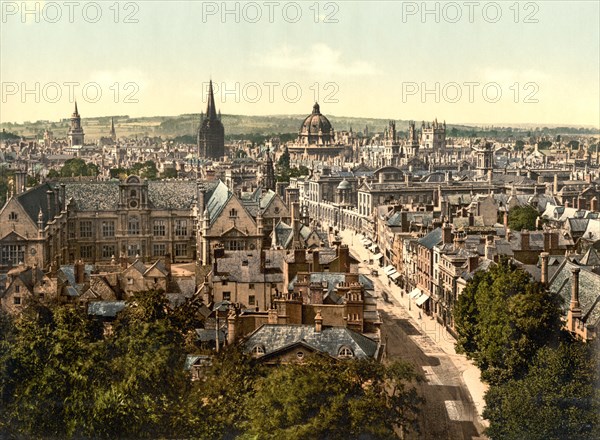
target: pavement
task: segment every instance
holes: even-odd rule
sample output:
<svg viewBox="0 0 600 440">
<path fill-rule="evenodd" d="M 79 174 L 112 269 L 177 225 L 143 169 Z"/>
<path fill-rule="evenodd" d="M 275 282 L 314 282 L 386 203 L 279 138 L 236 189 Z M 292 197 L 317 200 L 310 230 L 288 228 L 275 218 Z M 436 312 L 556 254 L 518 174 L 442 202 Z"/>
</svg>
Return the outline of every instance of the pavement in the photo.
<svg viewBox="0 0 600 440">
<path fill-rule="evenodd" d="M 424 428 L 430 435 L 432 430 L 438 430 L 437 434 L 428 438 L 463 438 L 467 439 L 484 438 L 482 432 L 488 423 L 480 417 L 485 404 L 484 395 L 488 386 L 480 381 L 480 370 L 462 354 L 457 354 L 455 348 L 456 339 L 433 318 L 426 315 L 404 291 L 388 279 L 380 266 L 361 262 L 359 269 L 361 273 L 370 274 L 372 269 L 378 269 L 379 276 L 369 275 L 375 285 L 375 291 L 383 321 L 382 335 L 388 338 L 388 357 L 407 358 L 421 368 L 430 386 L 423 390 L 428 403 L 427 413 L 433 412 L 438 420 L 437 424 L 433 425 L 428 421 L 424 421 Z M 371 258 L 373 254 L 360 243 L 360 236 L 350 231 L 341 231 L 340 235 L 344 243 L 350 247 L 352 254 L 362 262 Z M 383 300 L 382 292 L 386 292 L 388 301 Z M 452 422 L 461 422 L 460 426 Z M 413 342 L 418 351 L 413 349 Z M 441 391 L 440 386 L 447 388 Z"/>
</svg>

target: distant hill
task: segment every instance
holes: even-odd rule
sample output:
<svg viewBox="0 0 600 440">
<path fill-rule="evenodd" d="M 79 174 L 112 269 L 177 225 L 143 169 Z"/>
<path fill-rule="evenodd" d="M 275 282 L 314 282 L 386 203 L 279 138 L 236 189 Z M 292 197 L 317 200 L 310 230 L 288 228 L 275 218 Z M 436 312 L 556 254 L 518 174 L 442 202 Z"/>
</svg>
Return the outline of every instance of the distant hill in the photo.
<svg viewBox="0 0 600 440">
<path fill-rule="evenodd" d="M 114 116 L 116 131 L 118 136 L 144 136 L 168 138 L 174 138 L 182 136 L 195 136 L 201 114 L 184 114 L 177 116 L 160 116 L 131 118 L 126 115 Z M 223 114 L 222 119 L 228 139 L 246 137 L 253 139 L 280 134 L 297 134 L 306 115 L 284 115 L 252 116 Z M 448 136 L 469 136 L 510 137 L 514 134 L 521 136 L 528 133 L 537 135 L 572 134 L 598 134 L 598 130 L 586 128 L 562 127 L 536 127 L 532 124 L 522 124 L 520 128 L 507 126 L 501 127 L 468 125 L 464 124 L 448 124 Z M 20 136 L 42 138 L 45 129 L 51 130 L 56 138 L 66 137 L 70 121 L 66 118 L 59 121 L 47 121 L 27 122 L 22 124 L 8 123 L 0 123 L 0 128 Z M 327 115 L 336 131 L 345 131 L 351 128 L 356 132 L 363 132 L 366 125 L 370 133 L 382 132 L 387 127 L 389 120 L 385 119 L 350 117 Z M 92 140 L 109 135 L 111 117 L 90 117 L 81 119 L 87 140 Z M 399 133 L 406 132 L 409 121 L 396 119 L 396 128 Z M 418 127 L 421 121 L 417 121 Z"/>
</svg>

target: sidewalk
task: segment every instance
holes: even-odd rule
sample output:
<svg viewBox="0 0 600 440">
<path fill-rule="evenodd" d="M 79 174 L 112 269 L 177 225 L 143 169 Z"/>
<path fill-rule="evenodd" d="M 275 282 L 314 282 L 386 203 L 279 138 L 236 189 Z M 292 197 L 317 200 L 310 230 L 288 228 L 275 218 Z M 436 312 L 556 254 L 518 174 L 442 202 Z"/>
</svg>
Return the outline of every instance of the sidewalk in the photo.
<svg viewBox="0 0 600 440">
<path fill-rule="evenodd" d="M 448 355 L 461 374 L 478 414 L 481 423 L 487 427 L 487 422 L 480 417 L 485 405 L 484 396 L 488 386 L 480 381 L 480 370 L 469 360 L 464 355 L 456 353 L 455 346 L 456 340 L 449 332 L 432 317 L 427 316 L 401 288 L 392 282 L 388 285 L 388 278 L 378 264 L 370 265 L 365 262 L 360 265 L 370 270 L 377 268 L 380 276 L 368 275 L 373 279 L 377 278 L 394 303 L 398 303 L 412 319 L 412 324 L 421 330 L 422 334 L 427 336 L 435 345 Z M 350 231 L 341 231 L 340 235 L 355 256 L 359 257 L 359 261 L 369 260 L 373 254 L 363 246 L 358 235 Z M 381 297 L 381 292 L 376 292 L 378 297 Z"/>
</svg>

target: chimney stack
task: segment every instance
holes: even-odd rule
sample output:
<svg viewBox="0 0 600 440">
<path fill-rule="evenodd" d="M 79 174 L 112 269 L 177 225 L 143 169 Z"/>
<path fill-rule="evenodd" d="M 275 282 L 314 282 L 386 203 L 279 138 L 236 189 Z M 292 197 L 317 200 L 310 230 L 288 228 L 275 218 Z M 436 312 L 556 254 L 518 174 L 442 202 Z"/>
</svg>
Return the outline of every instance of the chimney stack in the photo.
<svg viewBox="0 0 600 440">
<path fill-rule="evenodd" d="M 579 300 L 579 281 L 580 267 L 574 267 L 570 269 L 572 273 L 572 278 L 571 299 L 569 309 L 570 313 L 573 318 L 581 318 L 581 310 Z"/>
<path fill-rule="evenodd" d="M 232 345 L 235 343 L 236 337 L 236 327 L 237 315 L 235 310 L 231 309 L 228 315 L 227 322 L 228 325 L 227 342 L 228 345 Z"/>
<path fill-rule="evenodd" d="M 590 210 L 593 212 L 598 212 L 598 199 L 597 197 L 593 197 L 591 200 L 590 205 Z"/>
<path fill-rule="evenodd" d="M 339 268 L 341 272 L 348 273 L 350 272 L 350 260 L 349 249 L 347 245 L 341 245 L 338 249 Z"/>
<path fill-rule="evenodd" d="M 24 192 L 26 184 L 26 179 L 27 173 L 21 170 L 15 172 L 15 195 L 18 195 Z"/>
<path fill-rule="evenodd" d="M 521 231 L 521 250 L 530 250 L 530 235 L 529 231 L 525 229 Z"/>
<path fill-rule="evenodd" d="M 46 198 L 48 210 L 48 221 L 50 221 L 54 218 L 55 214 L 53 203 L 54 200 L 53 191 L 49 189 L 46 192 L 47 197 Z"/>
<path fill-rule="evenodd" d="M 321 283 L 319 282 L 311 282 L 309 287 L 310 303 L 313 304 L 323 304 L 323 287 Z"/>
<path fill-rule="evenodd" d="M 313 262 L 312 267 L 312 272 L 321 272 L 321 269 L 319 261 L 319 251 L 315 249 L 312 253 Z"/>
<path fill-rule="evenodd" d="M 278 317 L 277 310 L 274 308 L 272 308 L 268 310 L 268 324 L 274 325 L 278 324 Z"/>
<path fill-rule="evenodd" d="M 319 309 L 317 309 L 316 314 L 314 319 L 315 323 L 315 332 L 317 333 L 321 333 L 322 331 L 322 324 L 323 320 L 321 314 L 321 310 Z"/>
<path fill-rule="evenodd" d="M 543 285 L 546 286 L 548 285 L 548 269 L 549 257 L 549 253 L 545 252 L 540 253 L 541 261 L 541 278 L 540 280 Z"/>
<path fill-rule="evenodd" d="M 76 262 L 74 266 L 74 270 L 75 282 L 78 284 L 83 284 L 85 281 L 85 266 L 82 260 L 81 259 Z"/>
<path fill-rule="evenodd" d="M 451 244 L 452 242 L 452 226 L 448 223 L 446 221 L 442 227 L 442 240 L 443 244 Z"/>
</svg>

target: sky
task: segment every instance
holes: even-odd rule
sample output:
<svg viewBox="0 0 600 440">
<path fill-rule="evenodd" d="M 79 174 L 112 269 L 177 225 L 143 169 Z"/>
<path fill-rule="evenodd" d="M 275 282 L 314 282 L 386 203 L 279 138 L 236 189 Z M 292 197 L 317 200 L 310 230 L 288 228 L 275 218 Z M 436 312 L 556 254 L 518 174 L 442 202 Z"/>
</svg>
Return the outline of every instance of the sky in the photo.
<svg viewBox="0 0 600 440">
<path fill-rule="evenodd" d="M 309 114 L 316 100 L 326 115 L 413 120 L 444 120 L 449 123 L 571 125 L 600 127 L 600 1 L 486 2 L 339 2 L 321 1 L 298 2 L 104 1 L 92 2 L 0 1 L 0 123 L 69 118 L 76 98 L 82 117 L 121 115 L 133 117 L 198 113 L 206 109 L 206 91 L 209 78 L 215 83 L 217 107 L 226 115 Z"/>
</svg>

